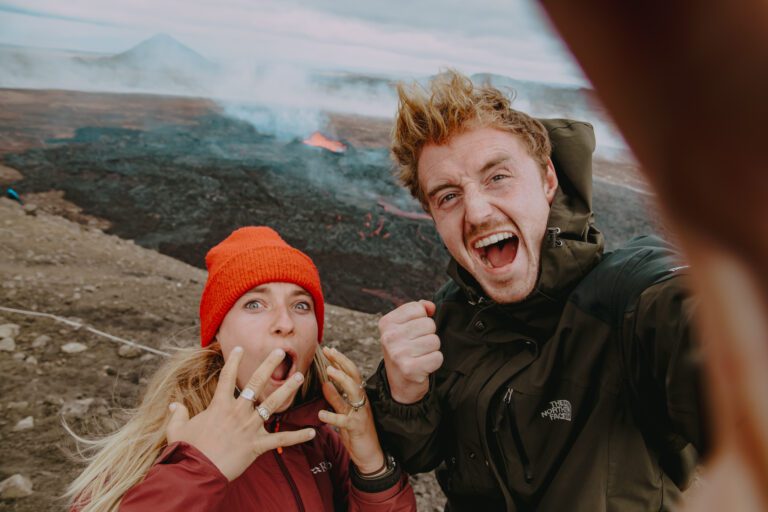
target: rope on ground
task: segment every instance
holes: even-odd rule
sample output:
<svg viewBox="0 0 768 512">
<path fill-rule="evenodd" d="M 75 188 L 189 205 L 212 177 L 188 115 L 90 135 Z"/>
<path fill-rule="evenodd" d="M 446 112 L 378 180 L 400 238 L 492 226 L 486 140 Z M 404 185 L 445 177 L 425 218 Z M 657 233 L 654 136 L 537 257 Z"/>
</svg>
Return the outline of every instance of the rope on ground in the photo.
<svg viewBox="0 0 768 512">
<path fill-rule="evenodd" d="M 145 351 L 166 357 L 169 357 L 171 354 L 139 343 L 109 334 L 82 323 L 63 317 L 48 313 L 26 310 L 11 308 L 0 306 L 0 311 L 3 311 L 30 316 L 49 318 L 59 322 L 64 323 L 76 329 L 84 328 L 87 331 L 110 340 L 114 342 L 135 347 Z"/>
</svg>

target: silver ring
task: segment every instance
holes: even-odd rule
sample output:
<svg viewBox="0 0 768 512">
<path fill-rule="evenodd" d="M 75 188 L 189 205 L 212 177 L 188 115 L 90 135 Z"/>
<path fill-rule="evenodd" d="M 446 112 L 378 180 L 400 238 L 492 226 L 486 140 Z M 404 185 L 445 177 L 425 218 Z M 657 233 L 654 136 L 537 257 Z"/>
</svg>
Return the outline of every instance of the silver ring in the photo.
<svg viewBox="0 0 768 512">
<path fill-rule="evenodd" d="M 364 394 L 362 398 L 359 401 L 355 402 L 348 402 L 349 404 L 355 412 L 357 411 L 365 405 L 367 401 L 367 395 Z"/>
<path fill-rule="evenodd" d="M 271 414 L 268 408 L 262 405 L 259 405 L 256 409 L 256 410 L 261 418 L 266 422 L 269 418 Z"/>
<path fill-rule="evenodd" d="M 240 396 L 246 400 L 251 401 L 253 401 L 255 397 L 255 391 L 249 388 L 245 388 L 241 393 Z"/>
</svg>

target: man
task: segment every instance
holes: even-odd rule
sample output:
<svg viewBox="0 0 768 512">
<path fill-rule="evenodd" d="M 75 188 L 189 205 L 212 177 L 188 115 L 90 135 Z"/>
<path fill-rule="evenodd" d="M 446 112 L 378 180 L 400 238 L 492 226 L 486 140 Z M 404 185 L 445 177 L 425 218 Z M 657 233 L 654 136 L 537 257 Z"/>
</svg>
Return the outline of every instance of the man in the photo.
<svg viewBox="0 0 768 512">
<path fill-rule="evenodd" d="M 384 444 L 412 474 L 435 469 L 450 510 L 667 510 L 687 482 L 692 464 L 690 443 L 700 452 L 704 447 L 697 377 L 689 333 L 691 301 L 686 290 L 686 269 L 672 249 L 656 238 L 641 238 L 604 257 L 602 236 L 593 224 L 591 205 L 591 157 L 595 140 L 590 124 L 564 120 L 537 121 L 512 109 L 507 98 L 495 88 L 474 86 L 466 77 L 450 71 L 433 80 L 429 91 L 401 89 L 393 146 L 402 181 L 430 214 L 452 258 L 448 281 L 432 301 L 409 302 L 384 316 L 379 323 L 384 360 L 367 387 Z"/>
</svg>

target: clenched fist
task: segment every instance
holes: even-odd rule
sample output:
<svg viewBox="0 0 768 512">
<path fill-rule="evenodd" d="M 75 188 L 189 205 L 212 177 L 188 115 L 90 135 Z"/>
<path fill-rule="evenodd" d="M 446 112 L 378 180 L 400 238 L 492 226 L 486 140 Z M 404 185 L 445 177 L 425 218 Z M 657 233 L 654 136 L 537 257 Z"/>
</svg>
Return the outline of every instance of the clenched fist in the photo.
<svg viewBox="0 0 768 512">
<path fill-rule="evenodd" d="M 442 366 L 443 356 L 440 350 L 440 340 L 436 333 L 436 325 L 432 317 L 436 309 L 435 304 L 429 301 L 422 300 L 404 304 L 381 318 L 379 322 L 380 337 L 389 387 L 394 400 L 403 404 L 416 403 L 426 395 L 429 389 L 429 375 Z"/>
</svg>

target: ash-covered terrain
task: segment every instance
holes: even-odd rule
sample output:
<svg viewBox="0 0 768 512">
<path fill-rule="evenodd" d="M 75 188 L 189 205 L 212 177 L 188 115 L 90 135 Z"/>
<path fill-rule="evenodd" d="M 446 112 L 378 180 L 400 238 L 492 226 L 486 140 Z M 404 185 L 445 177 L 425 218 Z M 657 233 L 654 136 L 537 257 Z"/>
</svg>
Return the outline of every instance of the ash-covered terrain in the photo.
<svg viewBox="0 0 768 512">
<path fill-rule="evenodd" d="M 154 120 L 150 125 L 122 127 L 95 115 L 71 127 L 71 135 L 45 138 L 40 145 L 19 151 L 8 151 L 2 156 L 4 165 L 18 171 L 22 177 L 9 183 L 23 195 L 54 190 L 63 191 L 65 198 L 81 207 L 86 214 L 109 221 L 111 233 L 202 268 L 205 251 L 239 226 L 257 224 L 272 225 L 290 242 L 310 254 L 320 267 L 329 303 L 369 312 L 385 312 L 405 301 L 429 297 L 445 280 L 447 255 L 432 224 L 414 200 L 396 184 L 388 152 L 380 136 L 378 144 L 354 145 L 355 126 L 365 126 L 365 118 L 328 124 L 328 130 L 347 147 L 341 154 L 305 144 L 300 138 L 288 139 L 259 131 L 255 126 L 209 107 L 180 120 Z M 595 205 L 598 226 L 605 232 L 610 248 L 634 235 L 655 231 L 647 213 L 650 196 L 599 179 L 595 184 Z M 15 126 L 15 133 L 24 132 L 24 126 Z"/>
</svg>

